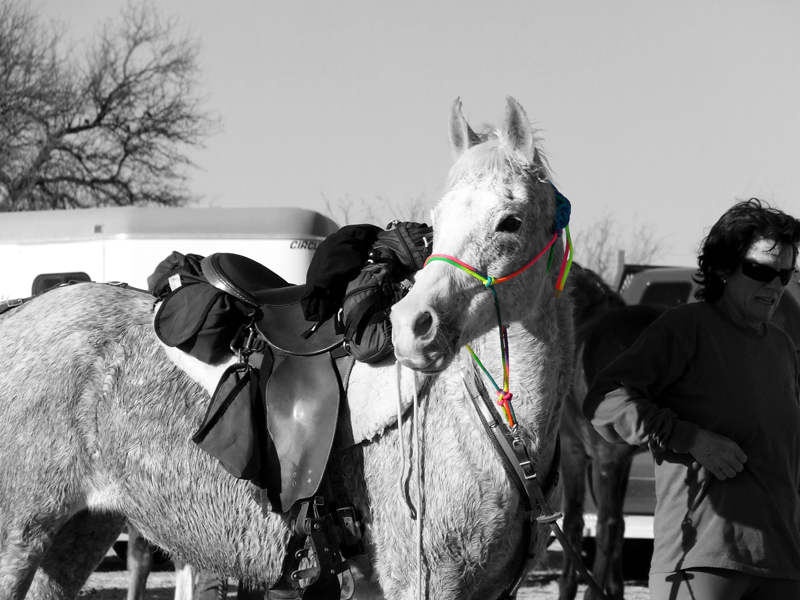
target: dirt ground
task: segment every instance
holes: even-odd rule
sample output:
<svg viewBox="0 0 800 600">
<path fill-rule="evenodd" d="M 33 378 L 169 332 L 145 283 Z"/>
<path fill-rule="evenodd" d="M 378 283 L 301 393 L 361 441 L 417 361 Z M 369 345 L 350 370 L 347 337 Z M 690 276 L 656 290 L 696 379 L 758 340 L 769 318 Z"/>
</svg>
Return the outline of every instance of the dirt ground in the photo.
<svg viewBox="0 0 800 600">
<path fill-rule="evenodd" d="M 90 600 L 125 600 L 129 575 L 122 560 L 111 553 L 88 581 L 79 598 Z M 558 580 L 562 555 L 557 548 L 550 552 L 545 564 L 530 574 L 517 596 L 518 600 L 558 600 Z M 175 573 L 167 566 L 168 570 L 152 572 L 148 579 L 145 600 L 173 600 L 175 585 Z M 625 600 L 650 600 L 646 580 L 636 579 L 626 582 Z M 228 600 L 236 600 L 236 586 L 232 580 L 228 587 Z M 582 599 L 586 586 L 580 585 L 577 598 Z M 645 579 L 646 574 L 636 574 Z"/>
</svg>

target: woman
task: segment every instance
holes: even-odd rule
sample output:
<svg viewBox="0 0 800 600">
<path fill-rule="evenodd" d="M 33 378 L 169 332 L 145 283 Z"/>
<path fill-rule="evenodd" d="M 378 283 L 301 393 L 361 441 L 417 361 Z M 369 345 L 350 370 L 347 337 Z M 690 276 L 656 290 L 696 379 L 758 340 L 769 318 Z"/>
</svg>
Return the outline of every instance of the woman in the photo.
<svg viewBox="0 0 800 600">
<path fill-rule="evenodd" d="M 584 412 L 604 439 L 648 447 L 654 454 L 656 484 L 655 539 L 650 578 L 651 599 L 719 600 L 800 598 L 800 370 L 795 347 L 785 332 L 768 322 L 794 272 L 800 240 L 800 222 L 754 198 L 731 207 L 712 228 L 702 247 L 699 259 L 697 302 L 670 309 L 643 333 L 636 344 L 598 376 L 584 402 Z"/>
</svg>

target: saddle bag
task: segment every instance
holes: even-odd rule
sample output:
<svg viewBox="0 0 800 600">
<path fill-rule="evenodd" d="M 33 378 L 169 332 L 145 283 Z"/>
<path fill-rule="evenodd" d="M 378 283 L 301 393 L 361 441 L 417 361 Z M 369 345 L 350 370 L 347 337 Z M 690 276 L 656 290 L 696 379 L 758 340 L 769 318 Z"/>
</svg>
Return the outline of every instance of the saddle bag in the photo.
<svg viewBox="0 0 800 600">
<path fill-rule="evenodd" d="M 263 465 L 262 452 L 267 435 L 264 430 L 265 422 L 264 409 L 258 383 L 259 371 L 246 364 L 238 363 L 228 367 L 222 376 L 212 398 L 202 424 L 192 438 L 193 442 L 206 452 L 217 459 L 226 471 L 236 478 L 252 480 L 259 484 Z"/>
<path fill-rule="evenodd" d="M 148 278 L 148 289 L 161 300 L 154 323 L 157 336 L 165 345 L 177 348 L 208 364 L 214 364 L 230 352 L 230 345 L 237 337 L 241 328 L 248 324 L 257 314 L 257 308 L 246 303 L 209 284 L 201 269 L 202 256 L 191 254 L 184 255 L 179 252 L 173 252 L 159 264 Z"/>
<path fill-rule="evenodd" d="M 389 264 L 382 262 L 371 262 L 364 267 L 359 274 L 347 287 L 342 306 L 341 319 L 344 328 L 345 350 L 358 361 L 368 363 L 377 362 L 389 356 L 393 350 L 389 314 L 392 305 L 402 297 L 404 291 L 392 282 L 392 274 Z"/>
<path fill-rule="evenodd" d="M 396 261 L 394 267 L 405 275 L 412 274 L 423 268 L 425 262 L 431 253 L 433 240 L 433 228 L 424 223 L 392 221 L 386 229 L 378 234 L 374 247 L 381 254 L 393 257 Z"/>
<path fill-rule="evenodd" d="M 185 255 L 176 251 L 174 251 L 159 263 L 152 274 L 147 278 L 148 290 L 154 295 L 162 299 L 183 285 L 189 285 L 195 283 L 208 283 L 203 275 L 201 267 L 202 256 L 190 253 Z"/>
<path fill-rule="evenodd" d="M 369 363 L 377 362 L 389 356 L 393 351 L 390 315 L 391 307 L 405 296 L 411 286 L 410 277 L 423 266 L 431 252 L 433 229 L 425 224 L 395 221 L 384 231 L 378 232 L 376 240 L 368 254 L 368 261 L 354 280 L 348 284 L 342 304 L 341 319 L 344 330 L 345 348 L 357 361 Z"/>
</svg>

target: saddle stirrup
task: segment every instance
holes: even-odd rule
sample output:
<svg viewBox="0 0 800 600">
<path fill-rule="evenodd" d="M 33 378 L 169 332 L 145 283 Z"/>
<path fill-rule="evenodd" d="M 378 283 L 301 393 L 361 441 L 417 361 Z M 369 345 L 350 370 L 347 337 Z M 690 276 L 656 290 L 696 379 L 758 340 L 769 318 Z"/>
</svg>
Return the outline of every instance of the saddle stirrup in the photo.
<svg viewBox="0 0 800 600">
<path fill-rule="evenodd" d="M 322 514 L 321 510 L 324 505 L 324 499 L 318 495 L 311 501 L 302 502 L 297 517 L 280 578 L 267 592 L 266 600 L 337 600 L 351 598 L 353 591 L 352 576 L 335 539 L 329 515 Z"/>
</svg>

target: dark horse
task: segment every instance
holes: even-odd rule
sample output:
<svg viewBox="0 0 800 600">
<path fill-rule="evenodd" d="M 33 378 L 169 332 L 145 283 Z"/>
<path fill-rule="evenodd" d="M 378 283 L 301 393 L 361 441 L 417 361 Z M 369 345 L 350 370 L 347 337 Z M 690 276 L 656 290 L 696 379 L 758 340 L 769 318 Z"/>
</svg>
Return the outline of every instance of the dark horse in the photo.
<svg viewBox="0 0 800 600">
<path fill-rule="evenodd" d="M 565 402 L 561 425 L 564 531 L 573 548 L 581 547 L 583 528 L 583 506 L 586 490 L 587 473 L 597 510 L 596 552 L 592 572 L 599 586 L 614 600 L 623 598 L 624 587 L 622 573 L 622 545 L 624 533 L 623 505 L 632 459 L 638 448 L 624 444 L 612 444 L 601 438 L 583 415 L 581 407 L 589 386 L 601 370 L 635 342 L 642 331 L 664 312 L 663 308 L 643 305 L 629 306 L 593 271 L 579 267 L 573 271 L 571 279 L 575 327 L 575 367 L 572 387 Z M 575 599 L 578 583 L 578 575 L 575 567 L 565 556 L 559 588 L 561 600 Z M 589 587 L 584 598 L 595 600 L 596 596 Z"/>
</svg>

